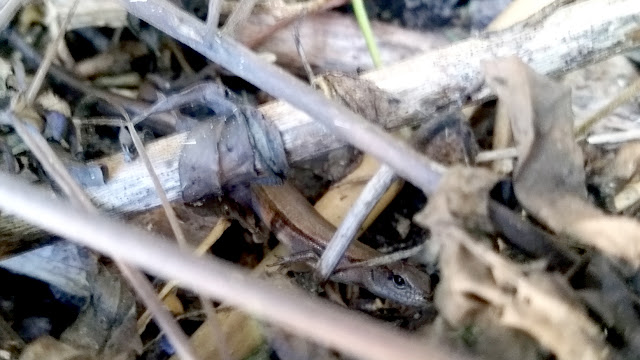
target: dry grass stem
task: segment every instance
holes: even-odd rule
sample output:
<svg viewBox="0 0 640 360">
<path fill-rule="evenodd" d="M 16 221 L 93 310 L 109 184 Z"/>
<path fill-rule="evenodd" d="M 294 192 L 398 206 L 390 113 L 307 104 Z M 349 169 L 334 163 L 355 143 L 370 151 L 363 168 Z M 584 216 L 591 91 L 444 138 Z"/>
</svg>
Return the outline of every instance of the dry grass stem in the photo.
<svg viewBox="0 0 640 360">
<path fill-rule="evenodd" d="M 27 104 L 32 104 L 35 99 L 44 79 L 48 72 L 55 55 L 58 50 L 58 46 L 62 42 L 68 26 L 79 3 L 79 0 L 74 0 L 73 4 L 60 27 L 60 30 L 53 41 L 47 48 L 46 53 L 33 79 L 31 84 L 25 93 L 25 97 Z"/>
</svg>

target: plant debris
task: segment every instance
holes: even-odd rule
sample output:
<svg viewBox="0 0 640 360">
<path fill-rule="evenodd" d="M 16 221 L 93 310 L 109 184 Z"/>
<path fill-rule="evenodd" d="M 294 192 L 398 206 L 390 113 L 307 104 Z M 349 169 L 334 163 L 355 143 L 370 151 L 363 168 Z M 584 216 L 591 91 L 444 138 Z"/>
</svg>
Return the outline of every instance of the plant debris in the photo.
<svg viewBox="0 0 640 360">
<path fill-rule="evenodd" d="M 369 27 L 357 0 L 255 1 L 251 0 L 111 1 L 46 0 L 27 4 L 9 0 L 0 7 L 0 290 L 0 358 L 12 360 L 321 359 L 577 359 L 600 360 L 640 358 L 640 224 L 640 146 L 638 142 L 637 70 L 624 56 L 601 60 L 640 45 L 640 6 L 632 0 L 556 1 L 531 13 L 524 0 L 368 2 L 373 25 Z M 330 243 L 339 226 L 352 230 L 340 247 Z M 370 71 L 377 52 L 386 66 Z M 328 270 L 319 265 L 321 256 L 335 260 Z M 518 10 L 530 14 L 528 19 L 514 25 Z M 490 22 L 507 6 L 498 23 Z"/>
</svg>

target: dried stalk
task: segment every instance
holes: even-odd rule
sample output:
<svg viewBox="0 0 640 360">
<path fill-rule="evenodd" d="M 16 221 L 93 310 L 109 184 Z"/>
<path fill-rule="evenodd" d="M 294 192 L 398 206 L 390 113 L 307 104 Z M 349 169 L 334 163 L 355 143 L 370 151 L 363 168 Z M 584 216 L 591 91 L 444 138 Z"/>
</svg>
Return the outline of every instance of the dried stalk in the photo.
<svg viewBox="0 0 640 360">
<path fill-rule="evenodd" d="M 232 38 L 235 37 L 236 28 L 246 20 L 250 16 L 251 12 L 256 4 L 257 0 L 240 0 L 236 6 L 234 10 L 227 19 L 224 25 L 221 30 L 221 33 Z"/>
<path fill-rule="evenodd" d="M 127 115 L 123 108 L 122 113 L 126 120 L 126 125 L 137 151 L 147 170 L 149 176 L 152 180 L 155 192 L 160 200 L 164 211 L 173 233 L 180 248 L 186 250 L 190 249 L 183 231 L 175 212 L 173 208 L 170 204 L 166 194 L 160 182 L 146 151 L 143 143 L 137 132 L 133 123 Z M 203 296 L 199 294 L 199 300 L 214 334 L 218 334 L 214 340 L 218 342 L 218 347 L 220 359 L 225 360 L 230 360 L 231 357 L 227 350 L 226 341 L 222 335 L 216 312 L 210 302 Z M 161 295 L 158 299 L 162 299 Z"/>
</svg>

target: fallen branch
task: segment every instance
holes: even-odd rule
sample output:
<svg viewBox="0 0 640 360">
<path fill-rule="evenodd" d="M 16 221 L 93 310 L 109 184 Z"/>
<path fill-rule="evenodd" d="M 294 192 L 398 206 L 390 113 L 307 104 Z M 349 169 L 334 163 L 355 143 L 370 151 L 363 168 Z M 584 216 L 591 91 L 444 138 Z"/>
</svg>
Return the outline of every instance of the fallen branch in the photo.
<svg viewBox="0 0 640 360">
<path fill-rule="evenodd" d="M 2 7 L 0 7 L 0 32 L 7 26 L 18 10 L 23 4 L 25 2 L 22 0 L 9 0 L 4 3 Z"/>
<path fill-rule="evenodd" d="M 560 74 L 608 57 L 640 44 L 640 2 L 632 0 L 586 0 L 570 6 L 562 7 L 544 20 L 526 27 L 518 26 L 461 42 L 441 50 L 421 55 L 363 76 L 402 101 L 395 118 L 386 122 L 389 128 L 408 124 L 437 110 L 458 106 L 467 102 L 485 100 L 490 94 L 483 86 L 483 74 L 480 67 L 482 61 L 498 56 L 513 54 L 521 58 L 540 73 Z M 119 212 L 141 210 L 159 205 L 143 166 L 139 160 L 126 164 L 120 154 L 100 160 L 109 168 L 109 179 L 105 186 L 86 189 L 96 202 L 107 209 Z M 292 163 L 344 145 L 324 128 L 302 112 L 281 100 L 261 106 L 260 111 L 280 130 L 289 159 Z M 177 159 L 187 134 L 176 134 L 162 139 L 148 146 L 148 152 L 169 198 L 174 200 L 181 198 Z M 204 24 L 182 12 L 181 31 L 196 33 Z M 142 3 L 126 3 L 127 7 L 142 15 L 155 0 Z M 407 162 L 390 163 L 402 175 L 406 174 Z M 174 31 L 165 21 L 153 24 L 170 33 Z M 199 46 L 216 47 L 215 43 L 198 42 Z M 377 154 L 384 161 L 390 161 Z M 315 111 L 330 110 L 323 108 Z"/>
</svg>

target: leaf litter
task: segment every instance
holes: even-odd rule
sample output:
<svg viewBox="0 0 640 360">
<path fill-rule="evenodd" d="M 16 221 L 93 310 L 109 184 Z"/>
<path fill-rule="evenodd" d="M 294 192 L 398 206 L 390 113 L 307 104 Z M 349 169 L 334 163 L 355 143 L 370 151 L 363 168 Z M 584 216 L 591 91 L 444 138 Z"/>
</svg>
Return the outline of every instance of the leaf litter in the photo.
<svg viewBox="0 0 640 360">
<path fill-rule="evenodd" d="M 428 267 L 437 262 L 439 281 L 434 302 L 439 314 L 432 332 L 449 332 L 467 348 L 489 358 L 520 358 L 597 359 L 630 358 L 640 353 L 640 322 L 636 309 L 638 302 L 634 289 L 636 269 L 640 264 L 638 225 L 632 218 L 610 215 L 594 205 L 587 188 L 591 176 L 586 171 L 582 145 L 574 139 L 570 89 L 534 72 L 517 59 L 502 59 L 485 64 L 486 81 L 493 89 L 510 122 L 518 158 L 511 182 L 515 194 L 511 206 L 520 232 L 541 243 L 550 239 L 552 250 L 566 255 L 567 266 L 557 266 L 553 257 L 519 251 L 495 216 L 496 190 L 506 181 L 487 169 L 471 167 L 479 148 L 468 124 L 457 114 L 448 114 L 449 123 L 433 122 L 424 126 L 423 153 L 451 166 L 422 213 L 413 219 L 430 231 L 431 236 L 417 260 Z M 44 336 L 26 345 L 20 359 L 128 359 L 143 351 L 134 323 L 139 311 L 131 291 L 117 273 L 91 253 L 54 238 L 54 243 L 1 262 L 1 267 L 50 283 L 57 297 L 78 304 L 78 319 L 55 337 Z M 221 305 L 218 315 L 231 347 L 249 346 L 257 351 L 252 358 L 266 358 L 272 350 L 281 358 L 337 358 L 335 352 L 306 343 L 293 334 L 265 325 Z M 146 39 L 133 50 L 122 45 L 88 60 L 107 63 L 76 62 L 76 74 L 96 79 L 93 84 L 112 87 L 118 80 L 115 75 L 133 70 L 130 60 L 162 51 L 164 44 L 155 33 L 137 24 L 140 37 Z M 333 95 L 371 120 L 383 124 L 400 101 L 369 83 L 344 75 L 328 76 Z M 246 230 L 231 227 L 231 234 L 216 244 L 212 252 L 225 254 L 231 260 L 255 266 L 261 256 L 236 244 L 243 236 L 246 244 L 269 248 L 271 242 L 241 205 L 218 199 L 215 211 L 236 219 Z M 416 315 L 360 293 L 357 289 L 321 284 L 295 274 L 296 283 L 307 281 L 310 291 L 406 327 Z M 63 154 L 77 146 L 82 134 L 64 118 L 71 116 L 67 108 L 51 106 L 38 110 L 45 118 L 44 130 L 48 139 L 61 145 Z M 206 238 L 216 217 L 200 202 L 197 207 L 182 206 L 180 221 L 187 224 L 190 241 Z M 638 144 L 629 144 L 617 153 L 611 174 L 622 184 L 638 181 Z M 177 315 L 189 322 L 202 323 L 202 310 L 193 304 L 195 295 L 178 289 L 165 297 L 165 306 L 174 302 Z M 154 358 L 151 349 L 171 348 L 155 328 L 143 333 L 148 358 Z M 382 214 L 380 222 L 395 218 L 402 239 L 415 232 L 396 208 L 389 214 Z M 2 141 L 4 166 L 13 173 L 22 170 L 23 163 L 11 153 L 13 149 Z M 80 181 L 85 186 L 101 186 L 109 175 L 97 168 L 88 173 L 81 160 L 77 165 L 94 183 Z M 270 272 L 270 279 L 282 282 L 282 288 L 292 287 L 289 269 Z M 91 93 L 78 103 L 74 115 L 94 112 Z M 155 81 L 149 96 L 154 100 L 166 98 L 161 81 Z M 132 76 L 133 83 L 119 83 L 122 88 L 140 86 L 141 97 L 145 96 L 140 77 Z M 28 107 L 21 116 L 42 122 L 41 114 Z M 203 348 L 212 344 L 210 335 L 195 335 Z M 150 230 L 168 232 L 162 223 L 154 225 L 142 220 Z M 89 148 L 99 141 L 95 133 L 81 143 Z M 2 61 L 1 76 L 10 73 L 10 67 Z M 180 122 L 177 109 L 171 109 L 174 122 Z M 179 57 L 182 50 L 174 46 L 172 56 Z M 179 86 L 166 93 L 178 93 L 186 88 Z M 98 152 L 110 153 L 113 143 Z M 200 110 L 181 110 L 190 116 Z M 337 167 L 328 160 L 321 167 Z M 252 334 L 242 337 L 239 327 Z M 383 237 L 369 232 L 369 238 Z M 155 223 L 165 219 L 156 215 Z"/>
</svg>

